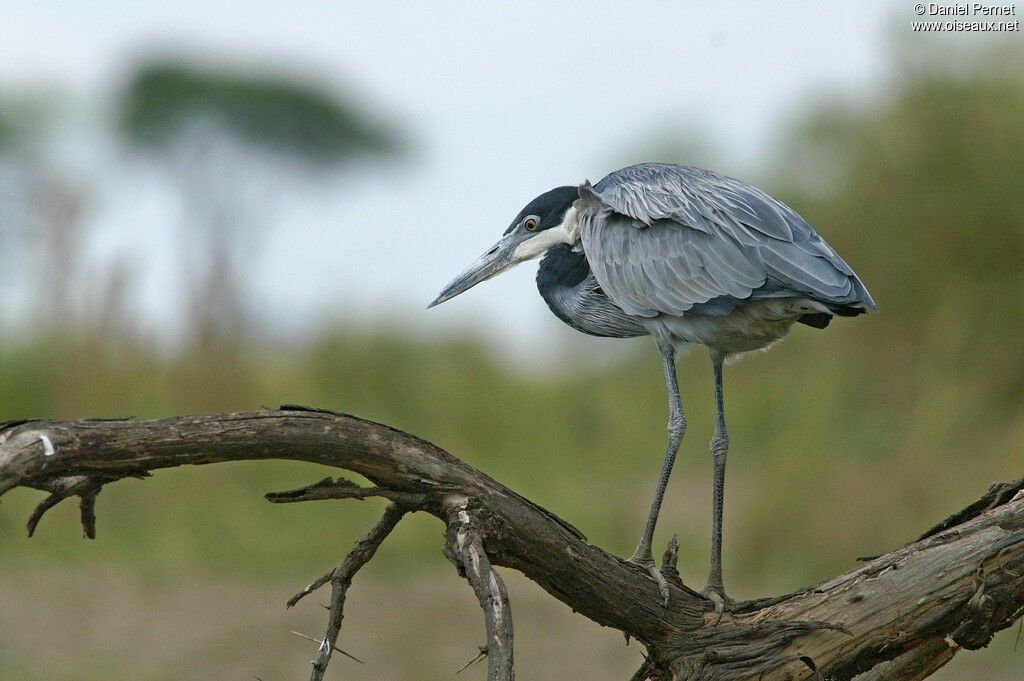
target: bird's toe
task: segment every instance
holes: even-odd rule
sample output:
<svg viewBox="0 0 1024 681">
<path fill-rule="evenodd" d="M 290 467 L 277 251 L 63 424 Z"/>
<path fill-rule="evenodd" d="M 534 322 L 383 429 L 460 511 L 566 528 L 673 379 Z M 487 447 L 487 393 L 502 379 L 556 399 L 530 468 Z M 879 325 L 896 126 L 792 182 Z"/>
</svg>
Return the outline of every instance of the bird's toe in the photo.
<svg viewBox="0 0 1024 681">
<path fill-rule="evenodd" d="M 725 594 L 724 589 L 721 585 L 714 585 L 708 584 L 700 593 L 715 606 L 715 619 L 712 626 L 717 626 L 721 621 L 726 611 L 731 611 L 735 602 Z"/>
<path fill-rule="evenodd" d="M 655 565 L 651 564 L 647 569 L 648 573 L 656 583 L 662 598 L 662 603 L 664 607 L 669 607 L 670 595 L 668 584 L 665 578 Z"/>
<path fill-rule="evenodd" d="M 668 583 L 665 577 L 657 567 L 652 557 L 633 554 L 635 555 L 626 561 L 643 568 L 657 585 L 662 599 L 662 603 L 664 607 L 668 607 L 670 600 L 670 593 Z"/>
</svg>

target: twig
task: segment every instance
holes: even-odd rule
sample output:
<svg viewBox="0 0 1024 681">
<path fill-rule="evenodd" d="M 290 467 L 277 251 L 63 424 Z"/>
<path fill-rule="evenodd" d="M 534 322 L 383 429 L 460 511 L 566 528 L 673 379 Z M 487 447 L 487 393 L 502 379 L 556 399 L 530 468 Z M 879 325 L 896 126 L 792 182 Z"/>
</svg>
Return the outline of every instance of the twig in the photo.
<svg viewBox="0 0 1024 681">
<path fill-rule="evenodd" d="M 666 581 L 670 582 L 681 588 L 685 588 L 677 568 L 678 554 L 679 547 L 677 534 L 673 534 L 669 542 L 663 555 L 661 570 L 661 574 L 665 577 Z"/>
<path fill-rule="evenodd" d="M 389 497 L 393 503 L 399 504 L 407 511 L 428 506 L 428 500 L 424 494 L 407 493 L 375 487 L 364 488 L 343 477 L 335 479 L 327 477 L 309 485 L 290 490 L 265 494 L 265 498 L 273 503 L 288 503 L 332 499 L 355 499 L 360 500 L 370 497 Z M 287 607 L 291 608 L 303 598 L 330 582 L 337 568 L 332 568 L 292 596 L 287 602 Z"/>
<path fill-rule="evenodd" d="M 70 476 L 58 478 L 38 487 L 52 493 L 40 502 L 31 513 L 26 525 L 29 538 L 33 536 L 39 522 L 45 513 L 62 501 L 72 496 L 77 496 L 81 497 L 80 508 L 80 515 L 84 536 L 90 539 L 95 539 L 96 533 L 95 500 L 103 484 L 109 480 L 85 476 Z"/>
<path fill-rule="evenodd" d="M 330 581 L 334 573 L 336 568 L 332 568 L 292 596 L 287 602 L 286 607 L 290 608 L 297 604 L 300 600 Z M 329 610 L 330 606 L 322 606 Z"/>
<path fill-rule="evenodd" d="M 514 680 L 513 647 L 514 630 L 507 591 L 501 578 L 492 566 L 483 546 L 479 530 L 468 510 L 469 500 L 463 496 L 453 496 L 445 501 L 448 512 L 448 527 L 446 535 L 446 553 L 473 588 L 483 611 L 487 638 L 487 645 L 481 649 L 487 651 L 488 667 L 488 681 L 510 681 Z"/>
<path fill-rule="evenodd" d="M 918 537 L 917 541 L 933 536 L 947 529 L 961 524 L 981 514 L 1008 502 L 1014 499 L 1018 493 L 1024 490 L 1024 476 L 1014 481 L 993 484 L 983 496 L 963 509 L 951 515 Z"/>
<path fill-rule="evenodd" d="M 310 681 L 322 681 L 336 644 L 341 627 L 346 593 L 356 572 L 371 559 L 381 544 L 409 509 L 401 505 L 393 502 L 388 505 L 378 523 L 352 548 L 343 561 L 333 572 L 330 579 L 332 586 L 329 621 L 324 638 L 320 643 L 318 655 L 313 664 Z"/>
<path fill-rule="evenodd" d="M 34 508 L 29 517 L 26 525 L 28 536 L 32 537 L 39 522 L 47 511 L 62 501 L 65 497 L 54 493 L 45 498 Z"/>
<path fill-rule="evenodd" d="M 96 535 L 96 523 L 95 506 L 98 492 L 83 494 L 80 498 L 80 519 L 82 526 L 84 536 L 89 539 L 95 539 Z"/>
<path fill-rule="evenodd" d="M 265 494 L 265 498 L 272 503 L 293 503 L 309 501 L 340 499 L 351 499 L 360 500 L 376 497 L 383 497 L 410 507 L 424 507 L 427 502 L 425 495 L 405 492 L 377 487 L 363 487 L 343 477 L 335 479 L 328 477 L 304 487 Z"/>
<path fill-rule="evenodd" d="M 273 503 L 288 503 L 317 500 L 334 499 L 355 499 L 359 500 L 369 497 L 377 497 L 384 496 L 383 490 L 377 487 L 365 488 L 343 477 L 335 479 L 327 477 L 314 483 L 295 489 L 266 493 L 265 498 Z"/>
</svg>

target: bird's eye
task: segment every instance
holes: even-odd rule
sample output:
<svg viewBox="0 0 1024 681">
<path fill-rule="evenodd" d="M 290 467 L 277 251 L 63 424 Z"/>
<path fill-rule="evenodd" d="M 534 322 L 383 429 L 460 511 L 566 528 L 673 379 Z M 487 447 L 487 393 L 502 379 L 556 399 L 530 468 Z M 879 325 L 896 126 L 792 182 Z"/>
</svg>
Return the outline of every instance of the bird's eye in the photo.
<svg viewBox="0 0 1024 681">
<path fill-rule="evenodd" d="M 537 230 L 539 226 L 538 220 L 533 217 L 527 217 L 523 224 L 526 230 L 532 232 Z"/>
</svg>

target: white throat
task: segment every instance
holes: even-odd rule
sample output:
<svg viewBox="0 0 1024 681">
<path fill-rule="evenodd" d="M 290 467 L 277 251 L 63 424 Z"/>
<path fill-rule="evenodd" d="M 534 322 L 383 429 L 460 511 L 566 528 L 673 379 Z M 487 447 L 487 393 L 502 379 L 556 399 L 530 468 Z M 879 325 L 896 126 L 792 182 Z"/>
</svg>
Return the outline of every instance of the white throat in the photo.
<svg viewBox="0 0 1024 681">
<path fill-rule="evenodd" d="M 562 243 L 573 245 L 578 244 L 580 239 L 576 209 L 571 206 L 566 212 L 562 222 L 557 226 L 542 232 L 518 245 L 513 253 L 513 262 L 520 262 L 537 257 L 555 245 Z"/>
</svg>

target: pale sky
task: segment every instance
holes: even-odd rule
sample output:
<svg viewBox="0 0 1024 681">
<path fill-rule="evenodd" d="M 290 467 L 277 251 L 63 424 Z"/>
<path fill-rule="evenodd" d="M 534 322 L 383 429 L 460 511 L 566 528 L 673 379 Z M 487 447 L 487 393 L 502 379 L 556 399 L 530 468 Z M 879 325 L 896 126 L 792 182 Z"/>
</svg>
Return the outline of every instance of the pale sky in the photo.
<svg viewBox="0 0 1024 681">
<path fill-rule="evenodd" d="M 176 213 L 165 193 L 88 140 L 106 96 L 115 92 L 134 60 L 155 50 L 296 73 L 357 94 L 363 103 L 407 131 L 417 150 L 405 165 L 379 166 L 321 183 L 281 204 L 265 256 L 252 264 L 251 299 L 284 332 L 300 331 L 327 317 L 340 323 L 384 315 L 428 332 L 466 326 L 515 343 L 574 335 L 550 315 L 534 288 L 535 263 L 526 264 L 428 312 L 424 308 L 445 283 L 492 242 L 526 201 L 554 186 L 596 180 L 622 162 L 657 159 L 628 158 L 628 150 L 673 126 L 683 135 L 701 134 L 721 151 L 723 171 L 753 180 L 748 171 L 771 166 L 772 134 L 826 92 L 868 94 L 886 79 L 892 23 L 914 18 L 903 0 L 830 3 L 817 1 L 765 2 L 446 2 L 442 3 L 178 0 L 172 3 L 101 0 L 62 2 L 7 0 L 0 9 L 0 93 L 44 84 L 67 92 L 76 117 L 67 132 L 67 163 L 78 171 L 111 179 L 90 215 L 101 236 L 91 248 L 99 260 L 118 253 L 146 272 L 142 306 L 149 324 L 165 324 L 175 304 L 169 248 Z"/>
</svg>

